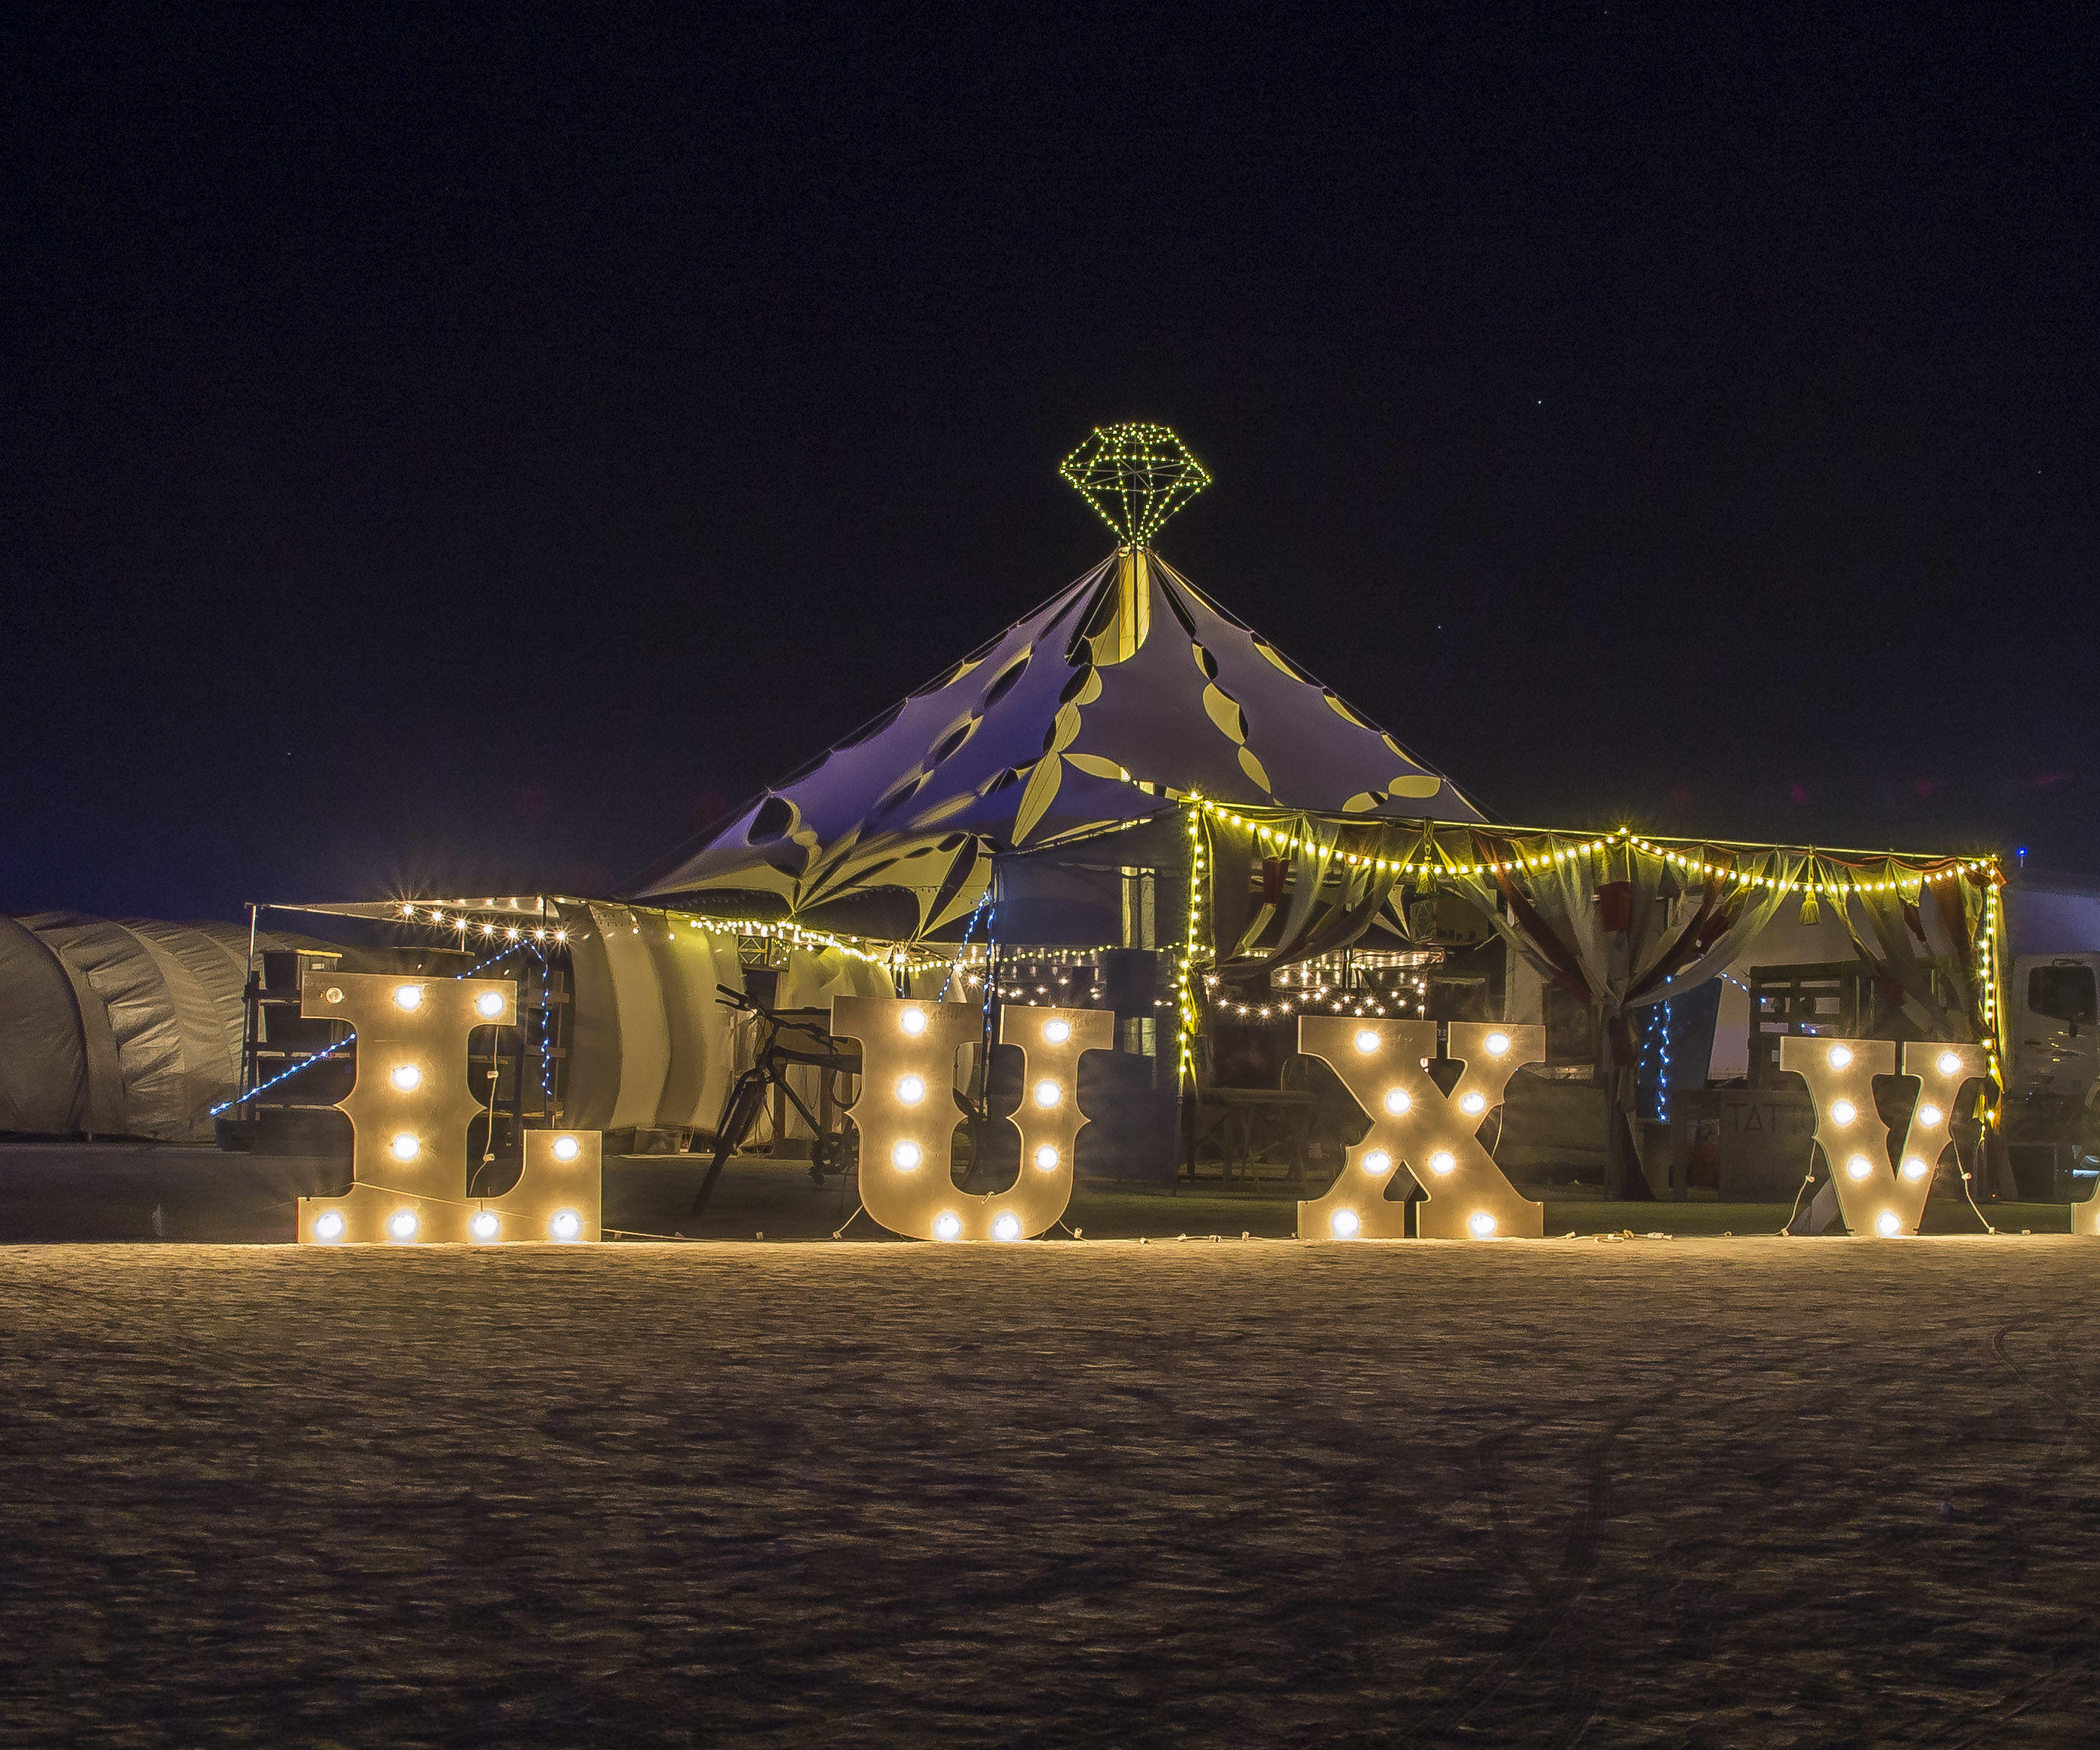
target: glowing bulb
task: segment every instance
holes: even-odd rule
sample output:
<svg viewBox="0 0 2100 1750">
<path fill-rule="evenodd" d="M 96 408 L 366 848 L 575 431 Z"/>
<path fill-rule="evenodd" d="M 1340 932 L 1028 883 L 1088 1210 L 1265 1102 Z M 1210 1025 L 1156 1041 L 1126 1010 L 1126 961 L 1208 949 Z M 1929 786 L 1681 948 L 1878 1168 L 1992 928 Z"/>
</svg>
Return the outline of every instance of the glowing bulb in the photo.
<svg viewBox="0 0 2100 1750">
<path fill-rule="evenodd" d="M 1882 1236 L 1895 1236 L 1900 1230 L 1900 1223 L 1895 1214 L 1891 1211 L 1883 1211 L 1877 1219 L 1877 1228 Z"/>
<path fill-rule="evenodd" d="M 1336 1237 L 1346 1239 L 1354 1236 L 1359 1231 L 1361 1223 L 1359 1216 L 1352 1210 L 1343 1210 L 1335 1212 L 1331 1219 L 1331 1230 Z"/>
<path fill-rule="evenodd" d="M 1493 1236 L 1497 1229 L 1496 1219 L 1490 1214 L 1482 1212 L 1475 1214 L 1469 1219 L 1467 1227 L 1475 1237 L 1483 1239 Z"/>
<path fill-rule="evenodd" d="M 1833 1103 L 1831 1110 L 1831 1115 L 1834 1122 L 1841 1126 L 1851 1124 L 1857 1116 L 1857 1110 L 1852 1103 L 1841 1100 Z"/>
<path fill-rule="evenodd" d="M 1461 1109 L 1468 1115 L 1477 1115 L 1485 1110 L 1486 1104 L 1485 1095 L 1476 1091 L 1465 1095 L 1460 1101 Z"/>
<path fill-rule="evenodd" d="M 340 1237 L 344 1229 L 344 1219 L 340 1213 L 331 1210 L 321 1214 L 315 1222 L 314 1231 L 317 1238 L 323 1241 L 334 1241 Z"/>
<path fill-rule="evenodd" d="M 1871 1164 L 1867 1157 L 1861 1154 L 1855 1154 L 1846 1162 L 1846 1170 L 1848 1175 L 1855 1181 L 1863 1180 L 1870 1175 L 1872 1170 Z"/>
<path fill-rule="evenodd" d="M 1842 1069 L 1850 1065 L 1853 1060 L 1853 1054 L 1848 1047 L 1841 1045 L 1833 1047 L 1829 1052 L 1828 1061 L 1833 1067 Z"/>
<path fill-rule="evenodd" d="M 915 1036 L 923 1034 L 927 1025 L 927 1016 L 923 1010 L 914 1007 L 904 1010 L 899 1016 L 900 1026 L 906 1034 Z"/>
<path fill-rule="evenodd" d="M 1361 1053 L 1369 1054 L 1377 1050 L 1380 1042 L 1379 1034 L 1373 1029 L 1361 1029 L 1356 1034 L 1354 1039 L 1355 1047 Z"/>
<path fill-rule="evenodd" d="M 420 1145 L 418 1139 L 413 1134 L 404 1132 L 392 1138 L 390 1151 L 396 1159 L 404 1162 L 413 1160 L 418 1155 Z"/>
<path fill-rule="evenodd" d="M 1361 1164 L 1365 1171 L 1374 1174 L 1384 1174 L 1392 1166 L 1392 1158 L 1388 1152 L 1381 1148 L 1372 1150 L 1365 1155 Z"/>
<path fill-rule="evenodd" d="M 1430 1157 L 1429 1165 L 1432 1171 L 1439 1175 L 1448 1175 L 1455 1169 L 1455 1159 L 1449 1152 L 1439 1150 Z"/>
<path fill-rule="evenodd" d="M 1061 1098 L 1059 1085 L 1052 1080 L 1045 1079 L 1038 1082 L 1034 1091 L 1035 1099 L 1039 1106 L 1046 1108 L 1056 1105 Z"/>
<path fill-rule="evenodd" d="M 1928 1126 L 1935 1126 L 1941 1123 L 1944 1116 L 1940 1109 L 1930 1104 L 1920 1106 L 1917 1115 L 1919 1122 Z"/>
<path fill-rule="evenodd" d="M 483 1210 L 474 1215 L 470 1222 L 470 1230 L 475 1240 L 485 1241 L 493 1240 L 499 1232 L 500 1223 L 498 1217 L 492 1211 Z"/>
<path fill-rule="evenodd" d="M 404 1091 L 412 1091 L 419 1086 L 422 1078 L 420 1067 L 412 1064 L 405 1064 L 396 1067 L 391 1073 L 390 1079 L 395 1088 Z"/>
<path fill-rule="evenodd" d="M 576 1160 L 580 1152 L 580 1142 L 576 1137 L 564 1135 L 558 1138 L 553 1144 L 551 1151 L 555 1158 L 564 1162 Z"/>
<path fill-rule="evenodd" d="M 1906 1158 L 1903 1165 L 1903 1174 L 1907 1179 L 1914 1182 L 1923 1178 L 1928 1171 L 1927 1163 L 1921 1158 L 1914 1156 Z"/>
<path fill-rule="evenodd" d="M 1017 1217 L 1010 1212 L 999 1216 L 993 1223 L 991 1232 L 995 1240 L 1008 1242 L 1017 1241 L 1021 1236 L 1021 1228 Z"/>
<path fill-rule="evenodd" d="M 910 1104 L 918 1104 L 925 1097 L 925 1083 L 923 1078 L 916 1075 L 909 1075 L 900 1080 L 897 1088 L 897 1096 L 902 1102 Z"/>
<path fill-rule="evenodd" d="M 912 1141 L 902 1141 L 893 1148 L 892 1157 L 893 1164 L 900 1169 L 907 1170 L 915 1170 L 920 1165 L 923 1157 L 920 1146 Z"/>
<path fill-rule="evenodd" d="M 549 1232 L 555 1241 L 563 1242 L 573 1241 L 580 1236 L 581 1228 L 580 1218 L 575 1211 L 564 1210 L 557 1213 L 549 1222 Z"/>
<path fill-rule="evenodd" d="M 324 994 L 325 998 L 330 1004 L 338 1004 L 344 1000 L 344 994 L 339 987 L 329 987 Z"/>
<path fill-rule="evenodd" d="M 400 1009 L 412 1012 L 419 1007 L 421 1003 L 423 994 L 420 985 L 405 985 L 396 988 L 393 998 Z"/>
<path fill-rule="evenodd" d="M 474 1006 L 478 1013 L 485 1017 L 495 1017 L 503 1012 L 504 1000 L 501 994 L 493 991 L 484 993 L 477 998 Z"/>
<path fill-rule="evenodd" d="M 1485 1043 L 1486 1050 L 1491 1056 L 1498 1057 L 1507 1053 L 1511 1047 L 1511 1042 L 1506 1034 L 1498 1032 L 1488 1036 Z"/>
<path fill-rule="evenodd" d="M 1408 1111 L 1411 1103 L 1409 1095 L 1404 1089 L 1394 1088 L 1385 1095 L 1383 1104 L 1388 1113 L 1397 1115 Z"/>
<path fill-rule="evenodd" d="M 387 1227 L 390 1236 L 398 1241 L 405 1241 L 413 1239 L 418 1229 L 419 1219 L 414 1210 L 403 1210 L 394 1214 L 388 1221 Z"/>
<path fill-rule="evenodd" d="M 1952 1076 L 1957 1073 L 1961 1067 L 1961 1060 L 1955 1052 L 1949 1051 L 1942 1053 L 1937 1061 L 1937 1067 L 1943 1075 Z"/>
<path fill-rule="evenodd" d="M 1069 1038 L 1070 1034 L 1070 1023 L 1061 1019 L 1053 1019 L 1047 1023 L 1043 1029 L 1044 1038 L 1051 1043 L 1062 1043 Z"/>
<path fill-rule="evenodd" d="M 943 1213 L 935 1220 L 934 1229 L 938 1239 L 946 1241 L 952 1241 L 959 1236 L 962 1228 L 960 1219 L 954 1213 Z"/>
</svg>

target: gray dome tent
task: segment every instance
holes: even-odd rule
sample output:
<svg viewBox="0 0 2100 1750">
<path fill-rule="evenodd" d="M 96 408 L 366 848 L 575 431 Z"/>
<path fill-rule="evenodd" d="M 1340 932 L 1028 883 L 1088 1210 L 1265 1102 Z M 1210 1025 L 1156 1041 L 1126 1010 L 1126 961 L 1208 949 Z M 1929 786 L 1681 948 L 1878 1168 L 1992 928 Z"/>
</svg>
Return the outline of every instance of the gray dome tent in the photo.
<svg viewBox="0 0 2100 1750">
<path fill-rule="evenodd" d="M 0 919 L 0 1133 L 120 1135 L 174 1142 L 208 1142 L 214 1136 L 211 1109 L 237 1092 L 244 1025 L 242 993 L 249 954 L 248 932 L 229 923 L 103 919 L 70 912 L 46 912 Z M 263 932 L 256 951 L 326 945 Z"/>
</svg>

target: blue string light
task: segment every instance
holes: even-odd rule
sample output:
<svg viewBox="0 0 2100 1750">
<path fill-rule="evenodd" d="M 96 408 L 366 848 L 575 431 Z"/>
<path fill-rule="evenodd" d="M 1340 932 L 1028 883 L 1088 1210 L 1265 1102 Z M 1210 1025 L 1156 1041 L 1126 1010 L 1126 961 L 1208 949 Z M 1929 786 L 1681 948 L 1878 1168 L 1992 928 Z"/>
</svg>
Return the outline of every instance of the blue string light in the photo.
<svg viewBox="0 0 2100 1750">
<path fill-rule="evenodd" d="M 228 1109 L 239 1105 L 329 1057 L 355 1041 L 356 1035 L 352 1032 L 325 1050 L 301 1061 L 241 1095 L 210 1109 L 209 1115 L 215 1117 Z"/>
<path fill-rule="evenodd" d="M 979 916 L 982 915 L 990 898 L 992 889 L 990 879 L 988 875 L 986 887 L 966 925 L 965 934 L 959 946 L 957 958 L 951 963 L 948 976 L 936 1001 L 946 1001 L 957 971 L 961 963 L 961 950 L 969 945 Z"/>
</svg>

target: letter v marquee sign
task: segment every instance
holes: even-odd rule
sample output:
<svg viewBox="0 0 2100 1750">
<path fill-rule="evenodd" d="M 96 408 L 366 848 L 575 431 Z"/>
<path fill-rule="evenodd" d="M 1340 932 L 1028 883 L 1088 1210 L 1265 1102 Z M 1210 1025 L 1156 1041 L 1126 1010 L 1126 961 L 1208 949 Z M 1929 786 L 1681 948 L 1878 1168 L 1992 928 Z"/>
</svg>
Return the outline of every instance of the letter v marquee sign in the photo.
<svg viewBox="0 0 2100 1750">
<path fill-rule="evenodd" d="M 1890 1166 L 1887 1143 L 1890 1128 L 1881 1119 L 1874 1100 L 1873 1079 L 1895 1073 L 1897 1044 L 1886 1040 L 1845 1040 L 1788 1035 L 1780 1041 L 1780 1067 L 1802 1076 L 1816 1113 L 1815 1134 L 1829 1163 L 1840 1208 L 1851 1232 L 1888 1237 L 1915 1233 L 1925 1210 L 1934 1168 L 1949 1142 L 1956 1099 L 1965 1082 L 1988 1073 L 1983 1047 L 1914 1041 L 1903 1046 L 1904 1074 L 1917 1078 L 1921 1091 L 1899 1153 L 1900 1170 Z"/>
<path fill-rule="evenodd" d="M 1347 1152 L 1343 1171 L 1325 1197 L 1299 1204 L 1300 1236 L 1343 1239 L 1405 1237 L 1405 1205 L 1386 1199 L 1386 1190 L 1405 1165 L 1427 1195 L 1417 1206 L 1419 1236 L 1456 1239 L 1543 1236 L 1543 1206 L 1520 1196 L 1475 1134 L 1489 1109 L 1500 1103 L 1515 1069 L 1546 1056 L 1543 1027 L 1453 1022 L 1449 1025 L 1449 1053 L 1463 1068 L 1448 1098 L 1427 1072 L 1424 1061 L 1436 1056 L 1438 1024 L 1430 1020 L 1367 1020 L 1333 1016 L 1301 1016 L 1299 1050 L 1327 1062 L 1374 1121 L 1365 1139 Z"/>
</svg>

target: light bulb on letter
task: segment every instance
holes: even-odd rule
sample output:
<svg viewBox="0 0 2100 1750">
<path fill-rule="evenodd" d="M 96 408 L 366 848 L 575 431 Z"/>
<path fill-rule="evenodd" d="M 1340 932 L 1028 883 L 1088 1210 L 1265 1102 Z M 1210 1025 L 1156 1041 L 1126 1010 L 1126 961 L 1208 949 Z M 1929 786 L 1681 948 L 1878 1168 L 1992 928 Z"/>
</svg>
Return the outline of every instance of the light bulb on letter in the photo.
<svg viewBox="0 0 2100 1750">
<path fill-rule="evenodd" d="M 344 1229 L 344 1221 L 341 1213 L 330 1210 L 323 1213 L 316 1219 L 314 1229 L 316 1237 L 323 1241 L 333 1241 L 340 1237 Z"/>
<path fill-rule="evenodd" d="M 1353 1041 L 1357 1050 L 1361 1053 L 1369 1054 L 1376 1051 L 1379 1043 L 1379 1035 L 1374 1030 L 1367 1029 L 1357 1031 Z"/>
<path fill-rule="evenodd" d="M 1374 1174 L 1384 1174 L 1392 1166 L 1392 1159 L 1388 1152 L 1382 1148 L 1370 1150 L 1365 1156 L 1361 1164 L 1365 1170 Z"/>
<path fill-rule="evenodd" d="M 1459 1102 L 1462 1111 L 1469 1115 L 1478 1115 L 1485 1110 L 1486 1101 L 1484 1095 L 1477 1091 L 1471 1091 L 1464 1095 Z"/>
<path fill-rule="evenodd" d="M 387 1225 L 390 1236 L 398 1241 L 407 1241 L 414 1238 L 419 1226 L 418 1217 L 413 1210 L 404 1210 L 397 1212 L 389 1220 Z"/>
<path fill-rule="evenodd" d="M 398 1007 L 405 1011 L 413 1011 L 419 1007 L 422 1000 L 423 992 L 419 985 L 405 985 L 396 988 L 394 995 L 394 999 Z"/>
<path fill-rule="evenodd" d="M 1052 1043 L 1061 1043 L 1069 1039 L 1070 1034 L 1070 1023 L 1061 1019 L 1054 1019 L 1046 1023 L 1043 1031 L 1045 1039 Z"/>
<path fill-rule="evenodd" d="M 564 1135 L 558 1138 L 553 1144 L 551 1151 L 555 1158 L 566 1162 L 576 1159 L 580 1151 L 580 1144 L 576 1138 Z"/>
<path fill-rule="evenodd" d="M 1396 1115 L 1406 1113 L 1411 1103 L 1409 1095 L 1404 1089 L 1394 1088 L 1385 1095 L 1383 1104 L 1388 1113 Z"/>
<path fill-rule="evenodd" d="M 405 1162 L 417 1158 L 420 1148 L 419 1140 L 414 1135 L 404 1132 L 398 1135 L 392 1139 L 390 1150 L 396 1159 Z"/>
<path fill-rule="evenodd" d="M 1048 1170 L 1054 1169 L 1059 1163 L 1059 1152 L 1054 1145 L 1044 1144 L 1037 1148 L 1035 1154 L 1035 1163 L 1039 1169 Z"/>
<path fill-rule="evenodd" d="M 1511 1047 L 1511 1042 L 1506 1034 L 1498 1032 L 1489 1034 L 1485 1042 L 1486 1049 L 1491 1056 L 1498 1057 L 1507 1053 Z"/>
<path fill-rule="evenodd" d="M 554 1241 L 564 1242 L 576 1241 L 581 1232 L 580 1219 L 575 1212 L 564 1210 L 556 1214 L 550 1221 L 549 1231 Z"/>
<path fill-rule="evenodd" d="M 1834 1122 L 1841 1126 L 1851 1124 L 1857 1116 L 1856 1108 L 1851 1102 L 1841 1100 L 1833 1103 L 1830 1112 Z"/>
<path fill-rule="evenodd" d="M 390 1080 L 396 1089 L 404 1091 L 412 1091 L 419 1086 L 422 1078 L 420 1067 L 412 1064 L 404 1064 L 395 1068 L 391 1073 Z"/>
<path fill-rule="evenodd" d="M 504 1007 L 504 998 L 499 992 L 484 992 L 476 998 L 474 1006 L 478 1013 L 486 1018 L 492 1018 L 501 1015 Z"/>
<path fill-rule="evenodd" d="M 915 1170 L 920 1165 L 923 1156 L 920 1146 L 913 1141 L 902 1141 L 893 1148 L 892 1157 L 893 1164 L 901 1170 Z"/>
<path fill-rule="evenodd" d="M 1834 1068 L 1842 1069 L 1849 1066 L 1853 1060 L 1853 1054 L 1848 1047 L 1840 1045 L 1833 1047 L 1829 1055 L 1829 1062 Z"/>
<path fill-rule="evenodd" d="M 1920 1122 L 1928 1126 L 1936 1126 L 1943 1122 L 1945 1114 L 1937 1106 L 1926 1104 L 1919 1108 L 1917 1115 Z"/>
<path fill-rule="evenodd" d="M 1352 1210 L 1344 1209 L 1335 1212 L 1331 1219 L 1331 1230 L 1336 1237 L 1346 1239 L 1355 1236 L 1361 1225 L 1359 1216 Z"/>
<path fill-rule="evenodd" d="M 1849 1176 L 1856 1181 L 1864 1179 L 1870 1175 L 1872 1170 L 1871 1164 L 1867 1157 L 1862 1154 L 1856 1154 L 1850 1157 L 1846 1163 L 1846 1170 Z"/>
<path fill-rule="evenodd" d="M 915 1036 L 923 1034 L 927 1025 L 927 1018 L 924 1011 L 917 1008 L 907 1008 L 900 1014 L 899 1025 L 907 1034 Z"/>
<path fill-rule="evenodd" d="M 1878 1232 L 1884 1236 L 1895 1236 L 1900 1232 L 1900 1221 L 1893 1211 L 1885 1211 L 1877 1218 L 1877 1225 Z"/>
<path fill-rule="evenodd" d="M 474 1214 L 470 1223 L 470 1231 L 476 1241 L 488 1241 L 496 1238 L 500 1228 L 500 1219 L 492 1211 L 484 1210 Z"/>
<path fill-rule="evenodd" d="M 1021 1225 L 1017 1217 L 1011 1213 L 1004 1213 L 997 1217 L 993 1223 L 991 1231 L 994 1239 L 1001 1241 L 1017 1241 L 1021 1237 Z"/>
<path fill-rule="evenodd" d="M 935 1220 L 934 1228 L 937 1237 L 944 1241 L 955 1241 L 960 1235 L 961 1225 L 959 1217 L 950 1212 L 942 1214 Z"/>
<path fill-rule="evenodd" d="M 1484 1239 L 1491 1236 L 1496 1232 L 1497 1226 L 1495 1217 L 1485 1212 L 1472 1214 L 1468 1222 L 1469 1231 L 1476 1237 Z"/>
<path fill-rule="evenodd" d="M 1454 1156 L 1447 1151 L 1440 1150 L 1432 1155 L 1428 1163 L 1432 1171 L 1439 1175 L 1448 1175 L 1455 1169 L 1455 1161 Z"/>
<path fill-rule="evenodd" d="M 1961 1069 L 1961 1060 L 1954 1052 L 1943 1052 L 1937 1060 L 1937 1066 L 1941 1074 L 1952 1077 Z"/>
<path fill-rule="evenodd" d="M 1035 1090 L 1035 1099 L 1039 1106 L 1047 1108 L 1057 1105 L 1061 1096 L 1058 1084 L 1053 1081 L 1045 1079 L 1038 1082 Z"/>
<path fill-rule="evenodd" d="M 1906 1179 L 1914 1182 L 1925 1177 L 1928 1170 L 1927 1164 L 1921 1157 L 1911 1156 L 1904 1162 L 1902 1171 Z"/>
<path fill-rule="evenodd" d="M 902 1103 L 915 1105 L 924 1098 L 926 1089 L 924 1080 L 917 1075 L 907 1075 L 898 1082 L 896 1095 Z"/>
</svg>

